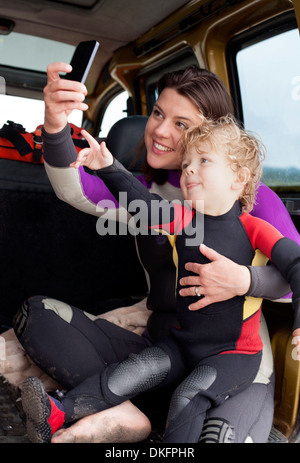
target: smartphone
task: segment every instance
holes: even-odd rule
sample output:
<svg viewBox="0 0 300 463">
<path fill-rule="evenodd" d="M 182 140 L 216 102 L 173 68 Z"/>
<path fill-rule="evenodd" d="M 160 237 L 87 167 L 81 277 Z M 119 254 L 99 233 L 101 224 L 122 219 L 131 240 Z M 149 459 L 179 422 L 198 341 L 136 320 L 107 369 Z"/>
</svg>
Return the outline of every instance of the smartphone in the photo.
<svg viewBox="0 0 300 463">
<path fill-rule="evenodd" d="M 76 81 L 84 83 L 86 79 L 90 69 L 99 46 L 99 42 L 95 41 L 83 41 L 85 42 L 80 42 L 75 51 L 71 61 L 72 71 L 64 76 L 65 79 Z"/>
</svg>

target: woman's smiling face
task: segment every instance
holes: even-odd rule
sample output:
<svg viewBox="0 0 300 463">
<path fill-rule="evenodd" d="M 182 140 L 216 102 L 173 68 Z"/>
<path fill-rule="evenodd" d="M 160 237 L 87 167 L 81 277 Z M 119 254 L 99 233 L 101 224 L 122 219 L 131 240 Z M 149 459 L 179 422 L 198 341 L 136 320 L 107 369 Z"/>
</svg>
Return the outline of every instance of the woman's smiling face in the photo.
<svg viewBox="0 0 300 463">
<path fill-rule="evenodd" d="M 195 105 L 186 97 L 181 95 L 175 90 L 171 88 L 165 88 L 160 95 L 149 118 L 145 131 L 145 142 L 147 153 L 147 159 L 148 163 L 152 168 L 159 169 L 180 169 L 180 148 L 179 141 L 182 135 L 183 131 L 193 125 L 198 125 L 201 121 L 199 112 Z"/>
</svg>

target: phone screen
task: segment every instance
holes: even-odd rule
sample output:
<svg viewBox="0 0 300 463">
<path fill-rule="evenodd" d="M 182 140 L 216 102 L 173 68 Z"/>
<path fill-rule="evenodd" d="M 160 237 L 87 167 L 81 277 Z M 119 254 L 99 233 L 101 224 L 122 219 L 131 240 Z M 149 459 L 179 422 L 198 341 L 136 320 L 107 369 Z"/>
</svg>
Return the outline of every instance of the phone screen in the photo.
<svg viewBox="0 0 300 463">
<path fill-rule="evenodd" d="M 83 42 L 80 42 L 75 51 L 71 61 L 72 71 L 64 76 L 65 79 L 78 81 L 84 83 L 88 74 L 97 51 L 99 46 L 99 42 L 95 41 L 87 41 Z"/>
</svg>

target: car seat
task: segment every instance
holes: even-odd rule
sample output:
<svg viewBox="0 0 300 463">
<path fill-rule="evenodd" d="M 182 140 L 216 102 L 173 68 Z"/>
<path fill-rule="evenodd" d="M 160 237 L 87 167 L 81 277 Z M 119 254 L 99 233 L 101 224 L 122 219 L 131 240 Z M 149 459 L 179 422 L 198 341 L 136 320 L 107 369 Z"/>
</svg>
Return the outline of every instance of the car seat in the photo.
<svg viewBox="0 0 300 463">
<path fill-rule="evenodd" d="M 141 168 L 145 158 L 146 152 L 144 144 L 144 136 L 145 128 L 148 118 L 148 117 L 140 115 L 135 115 L 124 118 L 116 122 L 112 127 L 107 135 L 106 144 L 108 148 L 117 159 L 129 170 L 135 175 L 140 174 Z"/>
</svg>

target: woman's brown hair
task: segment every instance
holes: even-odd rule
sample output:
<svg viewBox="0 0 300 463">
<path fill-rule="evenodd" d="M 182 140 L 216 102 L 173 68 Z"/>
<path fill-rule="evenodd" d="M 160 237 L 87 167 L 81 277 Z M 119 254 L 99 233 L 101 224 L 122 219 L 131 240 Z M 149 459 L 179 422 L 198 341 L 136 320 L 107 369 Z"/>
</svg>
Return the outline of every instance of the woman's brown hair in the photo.
<svg viewBox="0 0 300 463">
<path fill-rule="evenodd" d="M 159 96 L 164 89 L 168 88 L 176 90 L 180 95 L 184 96 L 190 100 L 204 117 L 208 119 L 216 120 L 229 114 L 233 115 L 234 111 L 232 101 L 223 82 L 213 73 L 205 69 L 200 69 L 195 66 L 190 66 L 185 69 L 167 73 L 159 80 L 157 87 Z M 143 168 L 143 172 L 147 181 L 154 181 L 159 184 L 165 183 L 168 177 L 168 171 L 164 169 L 154 169 L 150 167 L 146 159 Z"/>
</svg>

